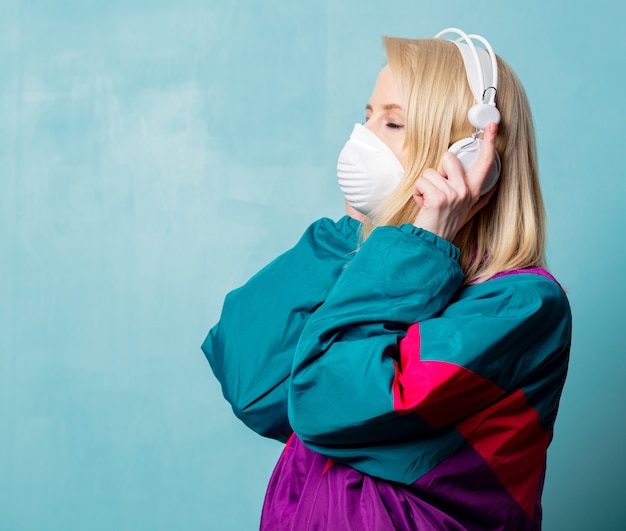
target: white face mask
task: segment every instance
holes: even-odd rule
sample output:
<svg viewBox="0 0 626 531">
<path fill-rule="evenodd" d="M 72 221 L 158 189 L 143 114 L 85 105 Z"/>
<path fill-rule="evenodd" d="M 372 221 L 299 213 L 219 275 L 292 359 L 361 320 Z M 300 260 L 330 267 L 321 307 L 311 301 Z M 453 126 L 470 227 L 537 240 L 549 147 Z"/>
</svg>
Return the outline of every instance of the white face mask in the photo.
<svg viewBox="0 0 626 531">
<path fill-rule="evenodd" d="M 391 193 L 401 180 L 404 170 L 400 162 L 388 146 L 371 131 L 361 124 L 356 123 L 348 141 L 338 157 L 337 172 L 339 185 L 348 203 L 361 213 L 369 216 Z"/>
</svg>

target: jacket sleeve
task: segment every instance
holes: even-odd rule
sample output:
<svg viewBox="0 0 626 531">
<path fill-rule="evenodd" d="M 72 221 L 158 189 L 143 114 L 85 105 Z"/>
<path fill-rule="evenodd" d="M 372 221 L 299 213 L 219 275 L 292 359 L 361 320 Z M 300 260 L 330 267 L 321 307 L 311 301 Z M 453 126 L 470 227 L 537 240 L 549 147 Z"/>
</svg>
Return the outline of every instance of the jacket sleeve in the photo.
<svg viewBox="0 0 626 531">
<path fill-rule="evenodd" d="M 400 481 L 406 479 L 407 469 L 396 472 L 385 471 L 385 461 L 394 462 L 404 446 L 436 437 L 457 422 L 491 404 L 515 388 L 543 374 L 541 368 L 553 358 L 562 356 L 569 348 L 569 305 L 557 283 L 537 275 L 519 275 L 489 281 L 459 290 L 463 275 L 458 262 L 458 249 L 445 240 L 408 224 L 398 227 L 382 227 L 375 230 L 339 278 L 328 298 L 307 323 L 296 351 L 290 386 L 289 417 L 294 430 L 307 446 L 366 473 Z M 410 468 L 410 462 L 397 465 Z"/>
<path fill-rule="evenodd" d="M 244 286 L 229 293 L 225 299 L 220 320 L 210 331 L 202 346 L 204 352 L 217 378 L 221 383 L 224 396 L 231 403 L 234 413 L 252 429 L 265 436 L 285 441 L 292 432 L 287 416 L 287 391 L 295 347 L 303 328 L 310 316 L 325 299 L 340 273 L 356 248 L 360 223 L 346 216 L 337 222 L 324 218 L 312 224 L 293 248 L 280 256 L 250 279 Z"/>
</svg>

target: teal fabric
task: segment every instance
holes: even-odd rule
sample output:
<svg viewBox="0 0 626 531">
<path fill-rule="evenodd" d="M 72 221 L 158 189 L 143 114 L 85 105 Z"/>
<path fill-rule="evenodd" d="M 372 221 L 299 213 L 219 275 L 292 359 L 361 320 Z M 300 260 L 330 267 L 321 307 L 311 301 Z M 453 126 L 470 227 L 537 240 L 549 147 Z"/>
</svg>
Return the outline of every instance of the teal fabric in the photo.
<svg viewBox="0 0 626 531">
<path fill-rule="evenodd" d="M 394 409 L 392 387 L 399 358 L 398 344 L 411 324 L 420 322 L 422 359 L 443 361 L 467 368 L 479 377 L 475 381 L 500 386 L 503 395 L 525 386 L 530 392 L 546 429 L 550 431 L 565 375 L 570 342 L 571 318 L 567 299 L 557 282 L 532 274 L 507 276 L 463 288 L 458 249 L 447 241 L 411 225 L 377 228 L 355 254 L 358 224 L 346 217 L 336 224 L 326 219 L 313 224 L 294 248 L 271 263 L 240 289 L 227 296 L 220 321 L 202 346 L 236 414 L 254 431 L 283 440 L 294 430 L 308 447 L 368 474 L 409 484 L 460 448 L 464 440 L 453 427 L 468 412 L 462 406 L 448 408 L 436 431 L 416 413 L 399 415 Z"/>
<path fill-rule="evenodd" d="M 420 330 L 423 343 L 422 358 L 449 361 L 460 365 L 492 381 L 503 389 L 511 391 L 519 387 L 524 391 L 531 404 L 539 413 L 541 422 L 545 429 L 551 431 L 558 401 L 568 367 L 572 319 L 568 300 L 560 286 L 552 280 L 535 274 L 522 274 L 502 277 L 464 288 L 453 301 L 437 318 L 421 321 Z"/>
<path fill-rule="evenodd" d="M 372 475 L 409 483 L 434 466 L 445 452 L 459 447 L 460 441 L 450 428 L 465 409 L 449 409 L 449 418 L 441 420 L 449 429 L 435 432 L 415 414 L 398 416 L 393 407 L 392 385 L 398 353 L 398 341 L 411 323 L 420 322 L 422 345 L 419 353 L 422 358 L 453 363 L 467 368 L 510 392 L 523 385 L 539 386 L 537 397 L 549 396 L 550 400 L 540 400 L 544 420 L 554 416 L 567 365 L 571 330 L 571 317 L 566 296 L 557 283 L 537 275 L 511 275 L 461 289 L 462 273 L 457 261 L 458 254 L 450 243 L 422 230 L 404 226 L 399 228 L 385 227 L 375 230 L 340 277 L 325 303 L 308 321 L 296 350 L 289 397 L 289 413 L 292 426 L 303 442 L 313 449 Z"/>
<path fill-rule="evenodd" d="M 231 404 L 236 415 L 251 428 L 262 435 L 284 441 L 292 432 L 287 417 L 287 401 L 288 381 L 296 345 L 307 320 L 325 299 L 344 266 L 351 258 L 358 244 L 360 222 L 346 216 L 336 223 L 324 217 L 311 225 L 294 248 L 283 254 L 249 280 L 245 285 L 229 294 L 225 300 L 220 321 L 209 333 L 202 348 L 216 376 L 221 383 L 224 396 Z"/>
</svg>

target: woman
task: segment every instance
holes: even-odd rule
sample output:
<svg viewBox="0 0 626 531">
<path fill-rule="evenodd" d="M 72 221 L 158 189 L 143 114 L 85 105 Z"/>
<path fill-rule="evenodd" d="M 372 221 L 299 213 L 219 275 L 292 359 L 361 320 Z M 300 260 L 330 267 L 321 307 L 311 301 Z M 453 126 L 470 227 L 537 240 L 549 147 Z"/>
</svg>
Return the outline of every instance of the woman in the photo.
<svg viewBox="0 0 626 531">
<path fill-rule="evenodd" d="M 543 266 L 545 226 L 543 204 L 538 183 L 535 145 L 529 106 L 521 84 L 506 63 L 474 48 L 468 36 L 462 33 L 460 43 L 438 38 L 416 41 L 385 37 L 388 65 L 381 71 L 368 106 L 365 126 L 358 125 L 339 158 L 338 171 L 349 214 L 336 222 L 324 218 L 312 224 L 297 245 L 226 297 L 221 318 L 202 347 L 237 416 L 258 433 L 287 442 L 268 486 L 260 527 L 270 530 L 540 529 L 541 499 L 547 450 L 567 369 L 571 332 L 571 317 L 566 295 Z M 476 99 L 492 119 L 496 93 L 501 125 L 470 122 Z M 476 162 L 468 164 L 463 148 L 454 156 L 447 147 L 466 136 Z M 481 147 L 475 143 L 478 133 L 484 133 Z"/>
</svg>

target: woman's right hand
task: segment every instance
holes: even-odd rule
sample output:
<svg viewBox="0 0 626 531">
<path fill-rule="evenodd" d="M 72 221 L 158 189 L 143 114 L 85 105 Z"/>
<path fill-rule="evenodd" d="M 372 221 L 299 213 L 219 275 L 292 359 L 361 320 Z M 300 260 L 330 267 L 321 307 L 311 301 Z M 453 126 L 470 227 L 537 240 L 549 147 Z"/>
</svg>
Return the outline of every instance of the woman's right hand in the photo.
<svg viewBox="0 0 626 531">
<path fill-rule="evenodd" d="M 485 130 L 478 160 L 472 166 L 466 174 L 454 153 L 447 152 L 443 155 L 437 170 L 428 168 L 416 182 L 413 194 L 415 201 L 420 209 L 413 224 L 448 240 L 452 241 L 463 225 L 477 212 L 487 204 L 497 187 L 481 197 L 480 191 L 494 161 L 497 124 L 491 122 Z"/>
</svg>

